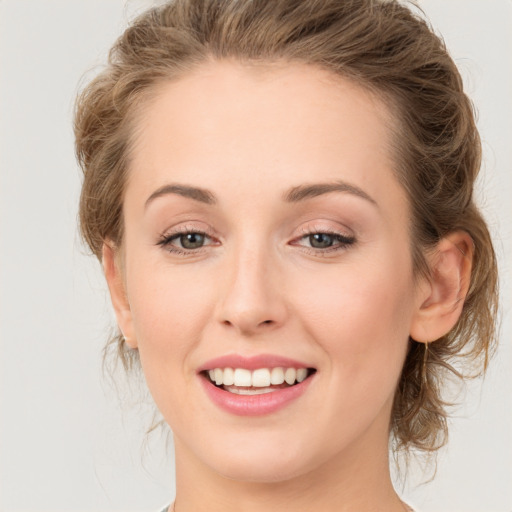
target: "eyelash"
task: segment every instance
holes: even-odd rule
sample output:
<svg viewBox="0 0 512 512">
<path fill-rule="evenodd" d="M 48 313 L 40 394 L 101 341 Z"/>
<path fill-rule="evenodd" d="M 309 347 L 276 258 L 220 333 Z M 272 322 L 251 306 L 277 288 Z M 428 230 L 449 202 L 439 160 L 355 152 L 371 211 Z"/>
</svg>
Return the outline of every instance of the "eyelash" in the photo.
<svg viewBox="0 0 512 512">
<path fill-rule="evenodd" d="M 356 242 L 355 237 L 344 235 L 338 232 L 324 229 L 314 229 L 312 230 L 304 229 L 301 236 L 292 241 L 292 245 L 299 246 L 307 253 L 321 256 L 330 253 L 345 250 Z M 171 233 L 165 233 L 160 236 L 157 244 L 169 252 L 181 256 L 192 256 L 202 253 L 208 245 L 204 245 L 196 249 L 186 249 L 173 245 L 172 242 L 185 235 L 193 234 L 202 236 L 212 241 L 213 237 L 211 233 L 188 227 L 185 226 Z M 314 235 L 327 235 L 334 238 L 336 245 L 324 248 L 307 247 L 297 243 Z"/>
<path fill-rule="evenodd" d="M 298 242 L 308 238 L 314 235 L 328 235 L 334 239 L 335 245 L 325 248 L 306 247 L 299 244 L 302 248 L 302 249 L 311 254 L 318 256 L 326 256 L 334 252 L 339 252 L 347 249 L 355 243 L 356 239 L 352 236 L 348 236 L 338 232 L 321 228 L 313 228 L 312 230 L 306 229 L 302 230 L 302 236 L 294 240 L 293 242 Z"/>
<path fill-rule="evenodd" d="M 159 238 L 157 244 L 169 252 L 181 256 L 189 256 L 196 255 L 204 251 L 205 246 L 195 249 L 185 249 L 172 244 L 173 241 L 190 234 L 194 234 L 203 236 L 207 239 L 213 240 L 213 237 L 211 233 L 185 226 L 183 228 L 179 228 L 175 231 L 171 233 L 163 233 Z"/>
</svg>

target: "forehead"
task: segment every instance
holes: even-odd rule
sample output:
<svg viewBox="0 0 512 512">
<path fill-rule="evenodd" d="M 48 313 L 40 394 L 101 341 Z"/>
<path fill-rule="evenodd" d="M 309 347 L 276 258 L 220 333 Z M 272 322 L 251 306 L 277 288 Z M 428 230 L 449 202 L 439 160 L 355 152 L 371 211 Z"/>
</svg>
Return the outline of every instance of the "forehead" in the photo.
<svg viewBox="0 0 512 512">
<path fill-rule="evenodd" d="M 394 165 L 391 148 L 392 118 L 383 102 L 354 82 L 313 66 L 301 64 L 249 65 L 231 62 L 208 62 L 180 79 L 159 84 L 135 123 L 135 142 L 133 147 L 130 179 L 139 182 L 149 191 L 171 180 L 226 190 L 229 183 L 238 183 L 240 193 L 263 183 L 276 192 L 306 182 L 346 180 L 366 190 L 370 195 L 379 194 L 383 188 L 398 187 L 393 170 Z"/>
</svg>

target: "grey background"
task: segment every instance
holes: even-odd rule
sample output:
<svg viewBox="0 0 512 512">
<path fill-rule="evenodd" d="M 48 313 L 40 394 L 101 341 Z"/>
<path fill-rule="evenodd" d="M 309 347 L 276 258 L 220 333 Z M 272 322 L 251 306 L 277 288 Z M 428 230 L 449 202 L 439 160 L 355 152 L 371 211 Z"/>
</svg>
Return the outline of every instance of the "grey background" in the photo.
<svg viewBox="0 0 512 512">
<path fill-rule="evenodd" d="M 101 378 L 101 348 L 112 319 L 103 278 L 95 260 L 84 253 L 75 230 L 80 177 L 74 158 L 71 122 L 74 97 L 78 88 L 105 60 L 107 50 L 131 17 L 153 3 L 147 0 L 0 0 L 0 510 L 5 512 L 156 511 L 173 497 L 172 453 L 156 435 L 143 447 L 144 431 L 151 418 L 151 400 L 139 407 L 131 407 L 145 391 L 119 383 L 125 406 L 120 406 L 115 392 Z M 468 92 L 477 105 L 486 158 L 478 196 L 494 234 L 501 265 L 503 308 L 502 344 L 485 381 L 470 385 L 451 425 L 451 444 L 440 453 L 437 475 L 432 483 L 416 485 L 426 477 L 413 465 L 405 484 L 404 495 L 423 512 L 512 512 L 512 346 L 511 342 L 512 202 L 512 2 L 508 0 L 427 0 L 420 2 L 436 29 L 442 33 L 465 78 Z"/>
</svg>

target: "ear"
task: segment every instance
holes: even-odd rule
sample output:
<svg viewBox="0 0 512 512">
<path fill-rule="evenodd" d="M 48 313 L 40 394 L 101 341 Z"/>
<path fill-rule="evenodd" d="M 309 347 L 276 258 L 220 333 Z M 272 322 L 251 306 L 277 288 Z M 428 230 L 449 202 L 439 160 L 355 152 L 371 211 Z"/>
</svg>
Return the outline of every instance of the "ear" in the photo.
<svg viewBox="0 0 512 512">
<path fill-rule="evenodd" d="M 461 314 L 464 302 L 469 289 L 471 273 L 473 252 L 473 241 L 467 232 L 457 231 L 442 239 L 437 245 L 432 255 L 428 257 L 431 273 L 430 279 L 421 286 L 418 298 L 418 305 L 411 325 L 410 336 L 418 342 L 432 342 L 447 334 L 456 324 Z"/>
<path fill-rule="evenodd" d="M 137 342 L 134 333 L 131 310 L 130 305 L 125 290 L 125 286 L 119 259 L 116 255 L 115 250 L 111 245 L 105 242 L 102 249 L 102 263 L 110 294 L 111 300 L 119 327 L 124 337 L 127 344 L 133 349 L 137 348 Z"/>
</svg>

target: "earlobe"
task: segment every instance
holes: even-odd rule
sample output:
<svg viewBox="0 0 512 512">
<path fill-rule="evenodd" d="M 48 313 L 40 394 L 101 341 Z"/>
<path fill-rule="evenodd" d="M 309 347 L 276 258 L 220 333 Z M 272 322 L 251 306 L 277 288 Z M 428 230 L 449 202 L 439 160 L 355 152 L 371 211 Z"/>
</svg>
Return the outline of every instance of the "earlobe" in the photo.
<svg viewBox="0 0 512 512">
<path fill-rule="evenodd" d="M 127 344 L 133 349 L 137 348 L 137 343 L 134 334 L 130 305 L 126 294 L 122 271 L 118 257 L 116 257 L 115 249 L 108 243 L 104 242 L 102 250 L 102 263 L 110 294 L 111 300 L 119 327 L 124 337 Z"/>
<path fill-rule="evenodd" d="M 423 293 L 419 295 L 417 308 L 412 322 L 410 336 L 415 340 L 421 342 L 432 342 L 447 334 L 456 324 L 461 314 L 464 302 L 469 289 L 471 274 L 473 250 L 473 241 L 467 232 L 457 231 L 442 239 L 437 245 L 432 255 L 428 257 L 431 273 L 430 279 L 422 288 Z"/>
</svg>

